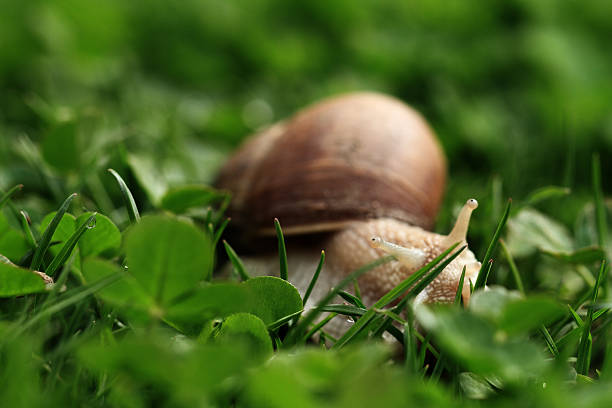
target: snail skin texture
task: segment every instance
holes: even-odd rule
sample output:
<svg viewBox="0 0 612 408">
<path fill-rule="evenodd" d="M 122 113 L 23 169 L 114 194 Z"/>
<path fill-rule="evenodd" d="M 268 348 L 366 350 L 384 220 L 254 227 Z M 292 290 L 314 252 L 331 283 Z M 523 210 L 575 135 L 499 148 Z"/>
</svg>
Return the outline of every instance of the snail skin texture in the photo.
<svg viewBox="0 0 612 408">
<path fill-rule="evenodd" d="M 388 253 L 398 260 L 380 266 L 361 276 L 358 281 L 364 302 L 368 306 L 456 242 L 465 244 L 470 215 L 477 206 L 476 200 L 468 200 L 459 214 L 456 224 L 448 236 L 430 232 L 442 198 L 446 177 L 446 161 L 434 133 L 420 114 L 399 100 L 378 93 L 354 93 L 323 100 L 249 138 L 220 170 L 216 186 L 231 192 L 234 197 L 227 212 L 247 247 L 263 241 L 261 237 L 274 235 L 273 218 L 279 219 L 287 240 L 289 279 L 303 294 L 311 279 L 323 248 L 326 253 L 326 262 L 307 306 L 312 306 L 335 285 L 354 270 Z M 480 266 L 473 253 L 465 248 L 416 299 L 417 303 L 450 302 L 454 299 L 463 267 L 466 271 L 462 293 L 465 303 L 469 300 L 470 282 L 474 282 Z M 278 254 L 263 255 L 258 250 L 256 256 L 242 258 L 249 273 L 256 275 L 278 275 Z"/>
<path fill-rule="evenodd" d="M 364 275 L 359 281 L 365 304 L 372 304 L 390 290 L 457 242 L 465 244 L 469 220 L 472 212 L 477 206 L 476 199 L 469 199 L 463 207 L 454 227 L 449 235 L 442 235 L 426 231 L 419 227 L 409 226 L 399 221 L 387 218 L 360 222 L 334 235 L 326 244 L 329 257 L 328 267 L 335 273 L 342 271 L 351 271 L 388 253 L 394 256 L 398 261 L 380 266 Z M 461 291 L 465 303 L 469 302 L 470 290 L 470 282 L 474 283 L 481 265 L 470 250 L 466 249 L 447 266 L 434 281 L 423 290 L 416 298 L 416 303 L 452 302 L 456 294 L 463 267 L 466 266 L 464 285 Z"/>
</svg>

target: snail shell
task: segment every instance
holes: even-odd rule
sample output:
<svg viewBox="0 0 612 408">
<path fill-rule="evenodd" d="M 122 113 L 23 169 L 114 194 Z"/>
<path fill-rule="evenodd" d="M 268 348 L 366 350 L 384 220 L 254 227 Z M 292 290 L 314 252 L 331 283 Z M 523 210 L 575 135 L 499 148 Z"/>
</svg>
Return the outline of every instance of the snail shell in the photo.
<svg viewBox="0 0 612 408">
<path fill-rule="evenodd" d="M 228 161 L 219 174 L 217 186 L 232 192 L 233 199 L 228 210 L 234 224 L 249 232 L 249 236 L 273 233 L 273 218 L 279 218 L 286 235 L 311 234 L 317 232 L 328 232 L 310 247 L 297 247 L 288 242 L 290 280 L 303 292 L 314 272 L 321 248 L 325 248 L 327 262 L 311 299 L 315 301 L 353 270 L 382 256 L 385 252 L 393 254 L 399 261 L 377 267 L 359 278 L 364 303 L 371 304 L 391 289 L 456 242 L 465 242 L 470 215 L 477 205 L 476 200 L 468 200 L 450 234 L 446 236 L 427 231 L 432 226 L 441 201 L 445 183 L 446 162 L 435 136 L 421 115 L 399 100 L 376 93 L 355 93 L 328 99 L 305 109 L 286 121 L 278 123 L 250 138 Z M 464 265 L 467 272 L 461 294 L 468 300 L 470 281 L 474 281 L 480 265 L 471 251 L 465 249 L 417 298 L 418 302 L 452 301 L 458 288 L 458 282 Z M 256 274 L 274 274 L 278 266 L 278 259 L 273 255 L 268 257 L 243 258 L 250 272 Z"/>
<path fill-rule="evenodd" d="M 355 93 L 328 99 L 303 110 L 287 121 L 278 123 L 251 138 L 234 154 L 220 171 L 216 186 L 233 192 L 233 199 L 228 210 L 234 224 L 259 233 L 272 233 L 272 220 L 278 217 L 287 235 L 337 230 L 356 220 L 387 217 L 428 229 L 432 227 L 444 192 L 446 163 L 438 142 L 422 116 L 399 100 L 376 93 Z"/>
</svg>

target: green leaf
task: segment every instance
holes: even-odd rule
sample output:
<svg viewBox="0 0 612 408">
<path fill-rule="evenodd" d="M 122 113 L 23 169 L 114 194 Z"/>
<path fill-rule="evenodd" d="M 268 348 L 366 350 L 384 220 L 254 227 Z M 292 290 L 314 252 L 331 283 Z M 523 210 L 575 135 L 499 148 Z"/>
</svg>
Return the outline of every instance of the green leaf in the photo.
<svg viewBox="0 0 612 408">
<path fill-rule="evenodd" d="M 532 208 L 524 208 L 508 221 L 508 235 L 506 241 L 509 250 L 512 255 L 517 258 L 528 256 L 538 250 L 553 253 L 572 253 L 574 248 L 572 239 L 566 228 L 558 222 Z"/>
<path fill-rule="evenodd" d="M 251 353 L 265 358 L 273 353 L 273 349 L 271 339 L 265 324 L 259 317 L 249 313 L 238 313 L 228 316 L 221 324 L 221 326 L 214 336 L 214 341 L 219 344 L 233 346 L 237 343 L 242 343 Z"/>
<path fill-rule="evenodd" d="M 211 272 L 212 262 L 212 251 L 210 239 L 207 235 L 192 225 L 169 216 L 148 216 L 142 218 L 141 222 L 135 225 L 126 233 L 125 242 L 126 259 L 130 274 L 140 283 L 147 293 L 155 299 L 157 304 L 161 306 L 168 304 L 172 299 L 196 287 L 198 283 L 208 277 Z"/>
<path fill-rule="evenodd" d="M 256 302 L 253 298 L 254 294 L 247 286 L 236 283 L 212 283 L 196 289 L 184 298 L 170 305 L 166 309 L 166 315 L 168 319 L 172 321 L 189 322 L 200 322 L 215 318 L 223 318 L 231 314 L 241 312 L 250 312 Z"/>
<path fill-rule="evenodd" d="M 78 243 L 81 257 L 96 256 L 113 256 L 119 250 L 121 243 L 121 234 L 119 230 L 109 218 L 101 214 L 96 214 L 96 226 L 81 237 Z M 76 221 L 76 225 L 80 225 L 94 213 L 87 212 L 79 216 Z"/>
<path fill-rule="evenodd" d="M 9 225 L 8 221 L 2 212 L 0 212 L 0 253 L 15 262 L 17 262 L 29 249 L 27 242 L 23 234 Z"/>
<path fill-rule="evenodd" d="M 149 155 L 130 153 L 128 156 L 128 164 L 139 184 L 147 194 L 152 203 L 156 204 L 160 203 L 161 199 L 168 189 L 168 185 L 165 175 L 160 168 L 160 163 L 156 162 L 155 158 Z"/>
<path fill-rule="evenodd" d="M 441 351 L 450 355 L 470 371 L 483 376 L 494 375 L 504 380 L 514 382 L 527 380 L 541 373 L 546 369 L 547 363 L 538 346 L 521 338 L 514 338 L 496 329 L 494 325 L 474 314 L 460 308 L 438 307 L 434 310 L 427 306 L 419 306 L 416 310 L 416 315 L 419 322 L 425 329 L 433 332 Z"/>
<path fill-rule="evenodd" d="M 486 290 L 479 290 L 474 292 L 470 299 L 469 306 L 470 311 L 493 322 L 497 322 L 500 318 L 506 305 L 512 301 L 519 300 L 521 299 L 520 294 L 514 291 L 510 291 L 503 287 L 498 286 L 494 286 Z"/>
<path fill-rule="evenodd" d="M 585 247 L 572 252 L 556 252 L 544 250 L 542 252 L 560 261 L 571 264 L 591 264 L 600 261 L 605 258 L 606 254 L 601 248 L 597 247 Z"/>
<path fill-rule="evenodd" d="M 303 308 L 301 297 L 297 289 L 291 283 L 279 278 L 270 276 L 254 277 L 243 283 L 253 294 L 254 303 L 250 312 L 256 315 L 260 318 L 267 324 L 272 323 L 286 316 L 299 312 Z"/>
<path fill-rule="evenodd" d="M 597 206 L 590 202 L 586 204 L 577 215 L 574 228 L 575 232 L 576 246 L 581 247 L 589 247 L 595 245 L 599 246 L 601 237 L 599 231 L 606 231 L 607 235 L 604 239 L 605 246 L 604 248 L 609 259 L 612 259 L 612 200 L 608 199 L 603 202 L 603 209 L 604 213 L 603 217 L 601 215 L 601 209 Z M 603 227 L 600 222 L 602 218 L 607 221 Z"/>
<path fill-rule="evenodd" d="M 94 343 L 86 344 L 78 349 L 78 357 L 89 369 L 126 380 L 131 384 L 150 386 L 160 390 L 171 390 L 175 391 L 170 399 L 164 400 L 171 406 L 198 406 L 207 401 L 212 392 L 231 382 L 227 380 L 243 373 L 256 362 L 260 362 L 261 357 L 251 355 L 248 349 L 244 349 L 241 344 L 226 346 L 219 344 L 197 344 L 186 338 L 177 336 L 170 342 L 166 334 L 151 329 L 143 336 L 130 335 L 115 344 L 104 346 Z M 109 391 L 121 386 L 125 381 L 112 382 Z M 124 400 L 118 405 L 123 406 Z"/>
<path fill-rule="evenodd" d="M 565 308 L 551 298 L 545 297 L 537 297 L 533 296 L 526 299 L 515 300 L 508 303 L 504 308 L 500 317 L 499 323 L 499 327 L 506 332 L 511 334 L 526 333 L 541 326 L 549 324 L 561 317 L 565 314 Z"/>
<path fill-rule="evenodd" d="M 500 287 L 492 287 L 485 291 L 481 290 L 474 293 L 470 300 L 469 309 L 476 314 L 487 319 L 495 324 L 497 328 L 509 334 L 516 334 L 525 333 L 549 323 L 563 316 L 566 312 L 566 308 L 549 297 L 533 296 L 526 298 L 521 297 L 518 292 L 512 292 Z"/>
<path fill-rule="evenodd" d="M 108 261 L 94 258 L 87 258 L 82 265 L 82 271 L 88 283 L 96 282 L 108 277 L 118 275 L 122 278 L 100 290 L 97 294 L 100 298 L 112 305 L 124 308 L 133 309 L 141 311 L 147 311 L 153 304 L 152 298 L 146 294 L 136 280 L 117 265 Z"/>
<path fill-rule="evenodd" d="M 179 214 L 183 213 L 190 208 L 199 207 L 205 207 L 221 201 L 226 195 L 225 193 L 204 185 L 187 185 L 170 189 L 161 197 L 160 207 L 166 210 Z"/>
<path fill-rule="evenodd" d="M 41 277 L 30 270 L 25 269 L 10 265 L 0 262 L 0 297 L 6 297 L 19 296 L 34 293 L 43 292 L 45 289 L 45 283 Z"/>
<path fill-rule="evenodd" d="M 464 395 L 471 399 L 485 399 L 495 394 L 493 387 L 488 383 L 484 377 L 469 372 L 465 372 L 458 375 L 459 384 Z"/>
</svg>

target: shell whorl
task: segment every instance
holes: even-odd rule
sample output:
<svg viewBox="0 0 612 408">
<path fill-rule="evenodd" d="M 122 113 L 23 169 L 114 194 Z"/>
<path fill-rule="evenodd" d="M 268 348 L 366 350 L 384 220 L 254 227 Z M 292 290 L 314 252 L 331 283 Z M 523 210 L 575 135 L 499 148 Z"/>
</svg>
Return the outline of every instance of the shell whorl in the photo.
<svg viewBox="0 0 612 408">
<path fill-rule="evenodd" d="M 334 230 L 342 228 L 356 220 L 387 217 L 396 219 L 425 228 L 430 228 L 438 211 L 445 185 L 446 165 L 442 151 L 432 131 L 421 115 L 397 99 L 376 93 L 355 93 L 324 100 L 250 138 L 232 157 L 220 171 L 216 185 L 232 192 L 234 197 L 228 210 L 234 224 L 253 230 L 272 232 L 272 220 L 278 217 L 286 235 Z"/>
</svg>

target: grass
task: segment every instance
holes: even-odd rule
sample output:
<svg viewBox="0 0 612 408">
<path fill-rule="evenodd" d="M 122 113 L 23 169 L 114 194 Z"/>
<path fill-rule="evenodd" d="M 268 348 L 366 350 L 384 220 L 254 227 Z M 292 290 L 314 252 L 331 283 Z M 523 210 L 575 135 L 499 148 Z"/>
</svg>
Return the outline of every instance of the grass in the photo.
<svg viewBox="0 0 612 408">
<path fill-rule="evenodd" d="M 279 278 L 252 276 L 249 257 L 241 258 L 224 237 L 231 220 L 224 215 L 228 200 L 206 188 L 188 190 L 199 194 L 197 200 L 211 199 L 203 213 L 176 202 L 180 189 L 160 203 L 171 203 L 175 213 L 153 207 L 141 218 L 133 191 L 114 173 L 128 215 L 118 207 L 113 216 L 121 225 L 93 211 L 87 197 L 71 193 L 51 215 L 46 229 L 31 220 L 15 194 L 28 188 L 14 188 L 3 195 L 2 231 L 10 231 L 18 245 L 8 257 L 12 292 L 0 302 L 2 340 L 0 351 L 8 366 L 28 363 L 31 370 L 17 375 L 11 387 L 58 402 L 93 401 L 98 405 L 123 406 L 133 392 L 143 404 L 191 405 L 202 399 L 215 406 L 232 406 L 231 401 L 258 405 L 271 399 L 280 403 L 341 405 L 344 398 L 370 399 L 371 389 L 357 384 L 386 380 L 377 386 L 390 406 L 441 397 L 438 406 L 524 404 L 550 399 L 549 392 L 564 396 L 562 406 L 576 406 L 584 386 L 598 398 L 609 398 L 610 359 L 607 335 L 612 320 L 606 295 L 609 284 L 605 254 L 607 217 L 599 164 L 596 158 L 592 167 L 593 209 L 591 241 L 578 248 L 578 238 L 558 236 L 554 220 L 538 214 L 551 227 L 527 253 L 522 245 L 531 237 L 513 235 L 526 211 L 533 215 L 534 207 L 551 200 L 572 198 L 565 189 L 543 188 L 533 192 L 512 211 L 510 200 L 499 216 L 487 245 L 483 262 L 468 305 L 462 304 L 463 270 L 453 304 L 438 307 L 413 305 L 412 300 L 467 248 L 454 245 L 369 306 L 362 301 L 359 277 L 394 259 L 386 256 L 352 272 L 321 298 L 311 298 L 324 270 L 326 254 L 322 251 L 302 296 L 291 283 L 297 271 L 289 270 L 287 244 L 276 219 Z M 582 280 L 586 286 L 561 295 L 527 278 L 534 265 L 541 268 L 553 262 L 555 277 L 579 267 L 594 278 Z M 229 277 L 210 279 L 221 242 L 234 273 Z M 38 269 L 57 279 L 52 287 L 35 286 L 27 269 L 17 269 L 11 263 Z M 329 395 L 321 391 L 341 384 L 340 371 L 351 378 L 344 388 Z M 344 332 L 337 333 L 331 325 L 340 318 L 354 321 Z M 572 247 L 543 246 L 542 238 L 557 242 L 572 239 Z M 298 376 L 311 376 L 313 384 L 296 383 Z M 8 219 L 16 213 L 21 215 L 13 226 Z M 24 294 L 16 296 L 14 290 L 21 285 Z M 35 351 L 25 358 L 24 347 Z M 144 390 L 160 387 L 153 395 Z M 315 299 L 316 307 L 303 308 Z M 0 240 L 0 248 L 12 249 Z M 38 378 L 35 383 L 22 376 Z"/>
<path fill-rule="evenodd" d="M 102 2 L 93 8 L 78 2 L 7 0 L 0 52 L 0 395 L 1 406 L 186 407 L 384 406 L 487 407 L 526 406 L 597 407 L 610 405 L 612 373 L 610 278 L 610 120 L 612 58 L 604 45 L 610 33 L 606 2 L 494 2 L 485 7 L 473 0 L 452 5 L 433 0 L 425 6 L 392 1 L 331 3 L 270 0 L 223 4 L 190 0 L 171 6 L 162 2 Z M 275 277 L 258 277 L 250 258 L 259 254 L 239 245 L 232 234 L 238 221 L 227 218 L 230 194 L 210 188 L 221 160 L 248 134 L 284 118 L 313 101 L 345 91 L 380 90 L 404 99 L 427 117 L 448 157 L 448 188 L 435 231 L 448 231 L 456 204 L 475 196 L 481 204 L 471 223 L 467 249 L 482 256 L 482 267 L 467 305 L 459 289 L 449 305 L 415 305 L 413 299 L 461 249 L 452 249 L 370 305 L 358 278 L 395 259 L 387 256 L 355 270 L 332 288 L 323 288 L 331 261 L 322 241 L 314 245 L 310 270 L 292 269 L 295 244 L 275 221 Z M 234 273 L 216 275 L 228 261 Z M 54 278 L 49 286 L 32 269 Z M 338 334 L 337 322 L 350 328 Z"/>
<path fill-rule="evenodd" d="M 268 379 L 267 367 L 259 364 L 267 359 L 273 347 L 277 362 L 290 358 L 288 353 L 307 353 L 318 340 L 327 345 L 310 363 L 320 360 L 330 363 L 357 350 L 378 344 L 386 333 L 403 348 L 402 358 L 391 358 L 385 353 L 380 355 L 387 367 L 374 370 L 379 375 L 398 369 L 399 376 L 436 385 L 436 392 L 443 392 L 451 405 L 455 395 L 478 396 L 493 407 L 500 400 L 519 402 L 506 388 L 522 387 L 515 381 L 533 383 L 534 369 L 544 381 L 556 384 L 557 367 L 575 367 L 577 382 L 590 384 L 594 392 L 604 395 L 605 364 L 597 357 L 602 349 L 606 352 L 605 329 L 610 318 L 606 308 L 597 309 L 601 288 L 607 285 L 607 264 L 602 260 L 593 286 L 569 309 L 574 320 L 566 321 L 566 316 L 547 311 L 525 331 L 502 334 L 505 327 L 525 316 L 511 312 L 518 304 L 516 298 L 482 292 L 482 288 L 501 267 L 507 266 L 514 286 L 528 302 L 531 298 L 530 287 L 522 281 L 520 265 L 511 253 L 512 243 L 501 239 L 505 225 L 516 217 L 508 203 L 489 242 L 484 260 L 488 259 L 473 289 L 472 301 L 478 304 L 485 293 L 494 304 L 483 310 L 461 304 L 461 291 L 457 290 L 454 303 L 433 322 L 420 310 L 415 311 L 410 301 L 433 280 L 464 248 L 451 247 L 369 307 L 363 304 L 357 284 L 352 294 L 346 288 L 357 282 L 358 277 L 393 258 L 382 258 L 353 272 L 335 287 L 309 311 L 302 310 L 322 272 L 326 254 L 322 251 L 304 295 L 289 305 L 278 300 L 293 298 L 291 285 L 253 290 L 240 286 L 251 280 L 246 264 L 224 239 L 222 243 L 235 271 L 236 287 L 217 282 L 205 283 L 201 290 L 217 290 L 219 295 L 200 295 L 185 283 L 170 304 L 165 301 L 166 284 L 157 287 L 153 295 L 154 306 L 143 305 L 149 316 L 135 313 L 141 293 L 122 272 L 112 272 L 125 255 L 134 262 L 135 256 L 151 257 L 155 252 L 137 254 L 127 247 L 105 256 L 108 272 L 100 274 L 89 267 L 91 261 L 79 255 L 79 242 L 84 234 L 95 231 L 95 214 L 84 219 L 67 238 L 54 256 L 49 256 L 49 244 L 75 196 L 70 194 L 40 238 L 39 266 L 50 275 L 62 270 L 52 292 L 26 296 L 31 300 L 23 305 L 29 313 L 13 310 L 14 325 L 9 327 L 2 345 L 6 350 L 56 321 L 68 330 L 77 330 L 72 338 L 66 331 L 53 347 L 52 377 L 43 380 L 53 385 L 50 392 L 68 398 L 68 393 L 54 376 L 70 377 L 75 370 L 97 384 L 94 398 L 100 402 L 113 398 L 120 392 L 106 386 L 107 381 L 128 377 L 142 386 L 160 381 L 167 383 L 162 399 L 173 397 L 178 385 L 162 374 L 165 362 L 154 363 L 149 374 L 123 371 L 121 360 L 129 357 L 122 350 L 126 341 L 157 342 L 167 336 L 158 330 L 180 335 L 200 349 L 216 353 L 219 363 L 245 347 L 256 347 L 247 360 L 254 374 Z M 466 341 L 481 342 L 474 353 L 507 353 L 512 359 L 512 344 L 537 352 L 523 372 L 507 375 L 503 361 L 492 357 L 481 362 L 478 354 L 466 357 L 462 350 L 448 344 L 467 335 Z M 206 230 L 211 243 L 210 259 L 228 223 L 227 219 L 214 226 L 208 215 L 199 228 L 195 223 L 188 228 Z M 73 360 L 84 349 L 91 349 L 93 354 L 108 349 L 119 365 L 102 366 L 88 358 Z M 249 400 L 252 396 L 232 387 L 224 390 L 213 387 L 216 391 L 191 391 L 218 402 L 219 396 Z M 277 231 L 281 279 L 291 281 L 285 241 L 277 221 Z M 355 323 L 336 339 L 324 331 L 331 321 L 342 317 L 354 319 Z M 510 342 L 507 349 L 496 350 L 495 343 L 483 342 L 491 325 Z M 86 321 L 104 311 L 114 317 L 106 319 L 103 327 L 79 327 L 78 320 Z M 237 312 L 248 312 L 250 317 L 238 326 L 220 330 L 225 320 Z M 248 387 L 252 379 L 223 365 L 230 378 Z M 134 233 L 141 238 L 143 250 L 164 236 Z M 84 262 L 85 284 L 71 271 Z M 387 390 L 392 401 L 416 397 Z M 23 298 L 5 299 L 5 314 L 11 310 L 10 304 L 23 303 Z M 505 262 L 492 262 L 497 241 Z M 545 348 L 557 360 L 557 365 L 548 364 L 542 353 Z M 235 344 L 236 350 L 223 357 L 222 344 Z M 531 388 L 520 400 L 543 397 Z M 183 223 L 180 218 L 166 214 L 164 223 Z M 567 393 L 571 386 L 558 384 L 555 392 Z M 472 328 L 464 333 L 466 327 L 454 326 L 452 321 L 463 321 Z M 429 331 L 424 335 L 414 328 L 420 323 Z M 593 257 L 575 258 L 571 261 L 592 262 Z M 317 380 L 334 384 L 334 375 Z M 348 304 L 331 304 L 338 296 Z M 96 340 L 103 332 L 111 342 Z M 553 306 L 563 301 L 549 296 Z M 366 360 L 356 360 L 357 367 L 367 364 Z M 205 335 L 209 323 L 216 328 Z M 78 315 L 69 318 L 72 309 L 79 311 Z M 80 398 L 86 398 L 87 391 L 80 391 Z M 488 380 L 491 375 L 500 377 L 496 381 Z M 151 358 L 143 351 L 140 358 Z M 66 286 L 71 288 L 64 293 L 60 289 Z M 207 299 L 203 305 L 197 299 Z"/>
<path fill-rule="evenodd" d="M 116 180 L 118 184 L 131 222 L 135 223 L 139 222 L 140 218 L 140 214 L 133 196 L 122 177 L 113 169 L 108 169 L 108 172 L 113 175 Z"/>
<path fill-rule="evenodd" d="M 72 201 L 78 194 L 74 193 L 67 198 L 60 207 L 49 225 L 45 230 L 37 247 L 30 265 L 30 269 L 34 270 L 38 270 L 43 261 L 43 257 L 49 248 L 53 235 L 63 216 L 66 212 Z"/>
</svg>

